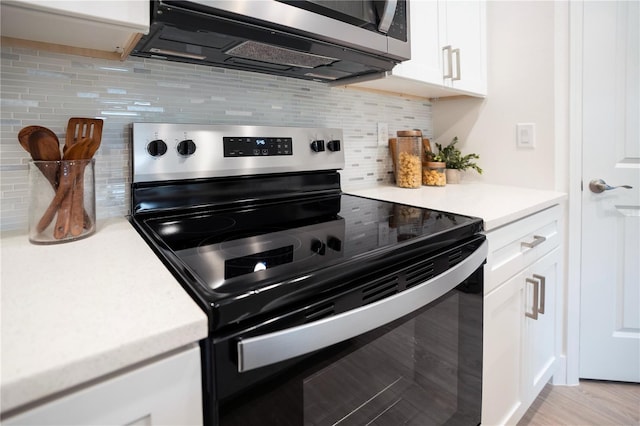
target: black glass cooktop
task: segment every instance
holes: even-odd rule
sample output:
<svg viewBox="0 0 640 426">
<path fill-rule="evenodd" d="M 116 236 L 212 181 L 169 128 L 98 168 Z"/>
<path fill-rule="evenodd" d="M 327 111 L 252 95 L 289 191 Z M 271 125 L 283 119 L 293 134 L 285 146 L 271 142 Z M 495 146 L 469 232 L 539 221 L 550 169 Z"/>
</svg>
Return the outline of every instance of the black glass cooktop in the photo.
<svg viewBox="0 0 640 426">
<path fill-rule="evenodd" d="M 333 194 L 245 207 L 238 209 L 165 216 L 146 219 L 145 224 L 158 240 L 162 241 L 181 262 L 204 290 L 219 296 L 254 292 L 287 279 L 297 279 L 318 270 L 375 256 L 384 256 L 385 251 L 400 251 L 419 242 L 427 249 L 438 249 L 480 231 L 481 220 L 465 216 L 342 194 Z"/>
</svg>

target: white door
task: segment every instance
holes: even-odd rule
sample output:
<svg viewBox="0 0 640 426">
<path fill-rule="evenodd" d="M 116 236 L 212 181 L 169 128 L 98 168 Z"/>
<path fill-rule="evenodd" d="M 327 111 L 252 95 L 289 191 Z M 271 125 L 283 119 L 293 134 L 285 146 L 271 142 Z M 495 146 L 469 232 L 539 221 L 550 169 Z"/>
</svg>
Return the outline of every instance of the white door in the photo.
<svg viewBox="0 0 640 426">
<path fill-rule="evenodd" d="M 639 53 L 640 49 L 640 1 L 595 2 L 587 1 L 581 5 L 584 9 L 583 20 L 582 113 L 583 188 L 582 197 L 582 236 L 580 322 L 580 378 L 640 382 L 640 111 L 639 107 L 640 89 Z M 633 189 L 617 188 L 595 193 L 589 187 L 589 182 L 600 178 L 610 186 L 631 185 Z"/>
</svg>

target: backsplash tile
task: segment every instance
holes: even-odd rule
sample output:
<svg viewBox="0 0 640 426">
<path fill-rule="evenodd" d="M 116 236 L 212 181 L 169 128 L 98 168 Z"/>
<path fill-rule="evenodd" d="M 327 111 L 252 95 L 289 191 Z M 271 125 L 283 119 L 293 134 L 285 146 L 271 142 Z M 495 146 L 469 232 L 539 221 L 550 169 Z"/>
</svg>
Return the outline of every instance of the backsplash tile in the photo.
<svg viewBox="0 0 640 426">
<path fill-rule="evenodd" d="M 386 147 L 377 147 L 377 122 L 388 122 L 390 132 L 411 128 L 421 129 L 427 137 L 432 137 L 431 105 L 427 101 L 341 88 L 332 88 L 321 83 L 212 67 L 136 58 L 118 62 L 19 48 L 1 47 L 0 106 L 0 164 L 1 230 L 26 229 L 28 203 L 27 168 L 29 157 L 17 142 L 17 134 L 22 127 L 35 124 L 50 127 L 63 141 L 67 120 L 73 116 L 101 118 L 105 120 L 102 144 L 96 155 L 96 203 L 98 219 L 128 214 L 129 205 L 130 165 L 130 130 L 132 122 L 157 122 L 332 127 L 343 128 L 346 165 L 342 173 L 342 186 L 346 189 L 369 186 L 382 181 L 389 181 L 391 166 Z"/>
</svg>

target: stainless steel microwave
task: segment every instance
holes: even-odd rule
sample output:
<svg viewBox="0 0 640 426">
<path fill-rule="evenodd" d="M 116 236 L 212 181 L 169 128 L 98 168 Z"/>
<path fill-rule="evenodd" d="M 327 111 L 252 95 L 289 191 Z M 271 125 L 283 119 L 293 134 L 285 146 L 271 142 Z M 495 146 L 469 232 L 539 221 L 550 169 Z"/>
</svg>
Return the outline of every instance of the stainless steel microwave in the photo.
<svg viewBox="0 0 640 426">
<path fill-rule="evenodd" d="M 133 50 L 132 55 L 246 70 L 326 82 L 381 73 L 391 70 L 397 63 L 410 58 L 409 15 L 409 0 L 376 0 L 309 0 L 299 1 L 277 0 L 206 0 L 184 1 L 154 0 L 151 4 L 151 28 L 149 34 L 144 36 Z"/>
</svg>

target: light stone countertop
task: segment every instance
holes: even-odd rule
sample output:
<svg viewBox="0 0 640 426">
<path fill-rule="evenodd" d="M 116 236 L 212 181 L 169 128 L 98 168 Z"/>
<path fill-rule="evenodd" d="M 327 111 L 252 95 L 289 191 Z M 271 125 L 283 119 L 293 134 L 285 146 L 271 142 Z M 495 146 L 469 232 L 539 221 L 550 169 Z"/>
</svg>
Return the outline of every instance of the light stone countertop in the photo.
<svg viewBox="0 0 640 426">
<path fill-rule="evenodd" d="M 490 231 L 514 221 L 559 203 L 566 198 L 566 194 L 559 192 L 473 182 L 465 182 L 458 184 L 449 184 L 442 187 L 432 187 L 424 186 L 414 189 L 400 188 L 391 184 L 382 184 L 375 187 L 363 189 L 345 190 L 345 193 L 415 206 L 482 218 L 484 222 L 484 231 Z"/>
<path fill-rule="evenodd" d="M 82 240 L 53 245 L 32 245 L 25 234 L 3 235 L 1 241 L 1 380 L 0 387 L 2 412 L 30 403 L 191 344 L 208 336 L 207 316 L 195 303 L 124 217 L 99 222 L 97 233 Z"/>
</svg>

